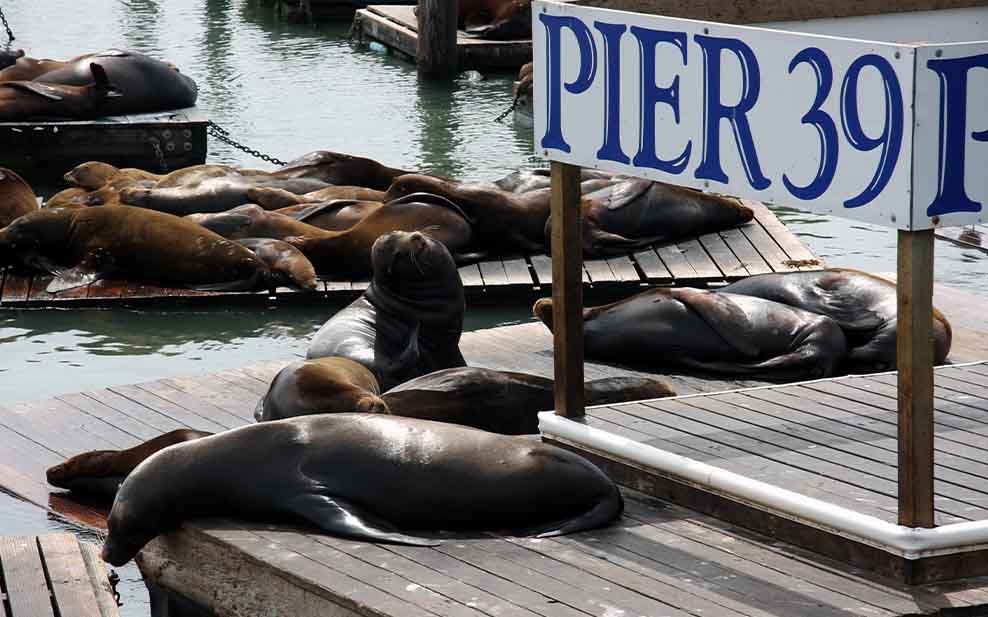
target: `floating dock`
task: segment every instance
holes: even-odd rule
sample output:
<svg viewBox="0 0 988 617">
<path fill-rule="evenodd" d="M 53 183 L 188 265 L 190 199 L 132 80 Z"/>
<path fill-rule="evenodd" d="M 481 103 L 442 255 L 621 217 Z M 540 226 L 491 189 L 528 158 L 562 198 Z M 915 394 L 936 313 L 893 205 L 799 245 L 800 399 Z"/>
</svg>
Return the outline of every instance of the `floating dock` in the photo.
<svg viewBox="0 0 988 617">
<path fill-rule="evenodd" d="M 377 41 L 389 49 L 400 52 L 415 61 L 418 44 L 418 25 L 413 6 L 372 5 L 357 11 L 355 16 L 353 31 L 358 38 Z M 532 60 L 532 44 L 530 39 L 520 40 L 491 40 L 467 35 L 462 31 L 458 31 L 457 36 L 458 70 L 516 69 Z"/>
<path fill-rule="evenodd" d="M 0 595 L 0 617 L 118 617 L 119 613 L 105 566 L 99 555 L 99 548 L 88 543 L 80 542 L 72 534 L 48 534 L 43 536 L 20 537 L 0 537 L 0 580 L 3 584 Z"/>
<path fill-rule="evenodd" d="M 647 286 L 670 285 L 702 287 L 719 284 L 762 273 L 821 269 L 821 262 L 763 203 L 743 202 L 755 211 L 755 220 L 738 228 L 682 241 L 677 244 L 645 249 L 630 255 L 586 262 L 584 266 L 585 292 L 589 301 L 608 298 L 616 294 L 630 295 Z M 368 285 L 367 281 L 321 281 L 322 289 L 317 292 L 304 292 L 283 288 L 270 292 L 205 292 L 105 280 L 54 295 L 45 291 L 51 276 L 25 276 L 9 270 L 0 273 L 0 307 L 155 305 L 167 303 L 274 304 L 300 302 L 349 301 L 359 296 Z M 459 268 L 468 300 L 477 303 L 485 301 L 527 300 L 548 294 L 551 287 L 551 259 L 544 255 L 532 255 L 523 258 L 484 262 Z"/>
<path fill-rule="evenodd" d="M 319 614 L 400 617 L 476 616 L 573 617 L 628 615 L 784 616 L 966 614 L 988 607 L 988 577 L 909 586 L 740 527 L 751 520 L 723 509 L 716 513 L 730 522 L 647 495 L 658 484 L 608 467 L 626 487 L 626 513 L 615 527 L 553 539 L 448 536 L 438 547 L 407 547 L 354 542 L 297 529 L 216 519 L 196 521 L 152 542 L 140 555 L 138 564 L 157 592 L 166 591 L 181 605 L 193 604 L 216 614 Z M 690 375 L 666 375 L 679 394 L 700 396 L 590 409 L 589 425 L 608 428 L 627 440 L 658 440 L 684 454 L 799 491 L 841 499 L 878 516 L 888 516 L 895 410 L 888 392 L 894 376 L 889 374 L 774 387 L 756 381 L 712 380 Z M 72 501 L 44 484 L 44 469 L 86 449 L 124 448 L 181 426 L 214 432 L 250 423 L 254 405 L 284 361 L 195 377 L 166 379 L 10 405 L 0 411 L 0 489 L 98 528 L 106 511 Z M 938 506 L 943 523 L 980 517 L 988 507 L 986 480 L 988 409 L 988 364 L 938 369 Z M 471 365 L 552 375 L 551 334 L 539 323 L 531 323 L 465 333 L 460 346 Z M 980 299 L 938 286 L 935 300 L 955 326 L 954 363 L 988 357 L 988 336 Z M 587 362 L 586 378 L 634 374 L 626 369 Z"/>
</svg>

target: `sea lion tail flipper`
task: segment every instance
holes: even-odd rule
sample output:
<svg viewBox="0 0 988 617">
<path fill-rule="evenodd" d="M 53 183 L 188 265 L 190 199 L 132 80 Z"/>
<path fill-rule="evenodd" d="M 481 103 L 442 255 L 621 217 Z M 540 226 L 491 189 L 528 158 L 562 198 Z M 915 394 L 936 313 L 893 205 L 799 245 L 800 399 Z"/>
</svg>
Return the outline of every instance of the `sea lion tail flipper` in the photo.
<svg viewBox="0 0 988 617">
<path fill-rule="evenodd" d="M 708 326 L 739 352 L 749 357 L 754 358 L 760 355 L 761 351 L 755 343 L 756 337 L 752 335 L 755 330 L 746 313 L 726 296 L 712 292 L 686 288 L 673 290 L 673 296 L 698 314 Z"/>
<path fill-rule="evenodd" d="M 64 270 L 57 270 L 54 277 L 46 287 L 46 291 L 51 294 L 55 294 L 80 287 L 86 286 L 96 281 L 99 277 L 99 273 L 84 264 L 70 269 Z"/>
<path fill-rule="evenodd" d="M 306 519 L 321 528 L 335 535 L 378 542 L 424 546 L 437 546 L 438 542 L 430 539 L 408 536 L 400 533 L 389 523 L 353 504 L 337 497 L 311 493 L 296 496 L 287 505 L 296 514 Z"/>
<path fill-rule="evenodd" d="M 533 530 L 523 535 L 533 535 L 539 538 L 558 536 L 601 527 L 618 518 L 624 510 L 624 501 L 620 491 L 616 486 L 612 486 L 612 492 L 588 511 L 579 516 L 550 524 L 540 529 Z"/>
</svg>

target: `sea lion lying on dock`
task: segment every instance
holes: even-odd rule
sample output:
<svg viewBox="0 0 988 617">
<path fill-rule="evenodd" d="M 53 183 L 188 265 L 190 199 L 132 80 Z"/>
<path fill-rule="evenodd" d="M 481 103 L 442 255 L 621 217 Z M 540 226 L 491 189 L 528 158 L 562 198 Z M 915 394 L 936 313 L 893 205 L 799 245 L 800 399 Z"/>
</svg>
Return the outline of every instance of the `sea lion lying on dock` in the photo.
<svg viewBox="0 0 988 617">
<path fill-rule="evenodd" d="M 315 178 L 332 185 L 363 187 L 380 191 L 386 191 L 396 177 L 413 172 L 385 166 L 371 159 L 329 151 L 315 151 L 304 155 L 288 163 L 274 172 L 283 178 Z"/>
<path fill-rule="evenodd" d="M 440 531 L 507 531 L 515 535 L 553 536 L 603 526 L 622 514 L 623 503 L 619 490 L 604 473 L 576 454 L 523 437 L 509 437 L 443 423 L 374 414 L 327 414 L 251 425 L 168 447 L 145 461 L 126 478 L 118 492 L 108 520 L 108 533 L 102 552 L 103 559 L 117 567 L 129 561 L 155 536 L 178 528 L 183 521 L 200 517 L 231 516 L 268 522 L 304 520 L 331 534 L 366 541 L 432 545 L 435 541 L 407 534 Z"/>
<path fill-rule="evenodd" d="M 322 413 L 388 413 L 388 407 L 380 397 L 380 386 L 374 374 L 364 365 L 344 357 L 325 357 L 293 362 L 286 366 L 274 377 L 267 392 L 258 403 L 254 415 L 256 421 L 261 422 Z"/>
<path fill-rule="evenodd" d="M 236 238 L 237 243 L 251 250 L 268 268 L 268 285 L 273 286 L 282 285 L 308 291 L 315 291 L 318 287 L 315 271 L 310 261 L 295 247 L 281 240 L 270 238 L 248 238 Z"/>
<path fill-rule="evenodd" d="M 5 227 L 20 217 L 31 212 L 38 210 L 37 197 L 30 185 L 12 170 L 0 166 L 0 228 Z"/>
<path fill-rule="evenodd" d="M 47 288 L 52 293 L 87 284 L 106 276 L 210 290 L 248 290 L 267 286 L 268 271 L 264 263 L 249 250 L 180 217 L 129 206 L 110 206 L 95 208 L 71 209 L 44 209 L 24 215 L 0 231 L 0 266 L 17 264 L 56 275 Z"/>
<path fill-rule="evenodd" d="M 92 77 L 89 83 L 79 86 L 40 83 L 35 81 L 14 81 L 0 82 L 0 122 L 21 121 L 34 118 L 75 118 L 88 119 L 105 115 L 106 102 L 119 94 L 115 87 L 108 79 L 101 67 L 95 63 L 90 65 Z"/>
<path fill-rule="evenodd" d="M 423 233 L 393 232 L 380 237 L 372 246 L 373 279 L 362 296 L 329 319 L 316 334 L 307 352 L 307 358 L 342 357 L 355 361 L 371 371 L 382 388 L 387 389 L 414 378 L 437 370 L 466 365 L 458 346 L 462 328 L 465 305 L 462 283 L 453 257 L 442 243 Z"/>
<path fill-rule="evenodd" d="M 653 370 L 682 368 L 774 380 L 797 380 L 832 376 L 846 355 L 847 344 L 840 326 L 829 317 L 752 296 L 684 288 L 662 289 L 656 288 L 608 305 L 584 309 L 584 342 L 586 358 Z M 534 306 L 533 313 L 552 330 L 552 300 L 542 298 Z"/>
<path fill-rule="evenodd" d="M 868 372 L 894 370 L 897 364 L 896 348 L 897 336 L 897 299 L 895 282 L 857 270 L 834 268 L 820 271 L 767 274 L 748 277 L 723 288 L 723 292 L 759 297 L 823 315 L 835 320 L 844 331 L 848 342 L 847 369 L 853 372 Z M 943 364 L 948 356 L 952 339 L 951 324 L 940 311 L 934 308 L 933 337 L 935 364 Z"/>
<path fill-rule="evenodd" d="M 277 212 L 269 212 L 254 204 L 246 204 L 223 212 L 213 213 L 199 213 L 187 215 L 184 217 L 228 239 L 250 238 L 271 238 L 281 240 L 292 237 L 319 234 L 322 230 L 300 221 L 296 218 Z"/>
<path fill-rule="evenodd" d="M 247 193 L 251 187 L 267 187 L 284 189 L 298 194 L 302 194 L 327 187 L 325 182 L 310 178 L 275 178 L 253 174 L 245 175 L 236 171 L 224 175 L 162 188 L 160 182 L 153 188 L 127 188 L 120 191 L 120 201 L 126 204 L 178 215 L 184 215 L 196 213 L 218 213 L 249 203 Z"/>
<path fill-rule="evenodd" d="M 251 188 L 247 193 L 250 203 L 255 203 L 269 210 L 285 208 L 298 205 L 308 205 L 335 200 L 354 200 L 378 202 L 383 202 L 385 192 L 357 186 L 330 186 L 301 196 L 281 189 L 267 188 Z"/>
<path fill-rule="evenodd" d="M 510 40 L 531 39 L 532 32 L 531 0 L 458 0 L 458 28 L 471 35 L 493 40 Z"/>
<path fill-rule="evenodd" d="M 286 208 L 278 211 L 284 213 L 303 223 L 328 231 L 344 231 L 350 229 L 384 206 L 384 202 L 372 201 L 363 201 L 348 199 L 337 199 L 328 202 L 291 207 L 296 209 L 289 214 Z"/>
</svg>

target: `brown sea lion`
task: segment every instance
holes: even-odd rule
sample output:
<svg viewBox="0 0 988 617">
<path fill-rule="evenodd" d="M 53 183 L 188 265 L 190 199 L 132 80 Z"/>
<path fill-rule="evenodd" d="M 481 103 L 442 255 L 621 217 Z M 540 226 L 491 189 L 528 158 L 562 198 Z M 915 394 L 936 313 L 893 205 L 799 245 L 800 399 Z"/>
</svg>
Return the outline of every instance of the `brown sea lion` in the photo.
<svg viewBox="0 0 988 617">
<path fill-rule="evenodd" d="M 14 65 L 18 59 L 24 57 L 25 53 L 23 49 L 5 49 L 0 51 L 0 71 Z"/>
<path fill-rule="evenodd" d="M 119 93 L 98 64 L 91 64 L 92 78 L 88 85 L 74 86 L 41 83 L 34 81 L 14 81 L 0 82 L 0 122 L 22 121 L 34 118 L 78 118 L 83 119 L 94 118 L 106 114 L 106 102 Z"/>
<path fill-rule="evenodd" d="M 0 82 L 17 81 L 31 81 L 44 74 L 57 69 L 64 68 L 69 62 L 80 60 L 86 56 L 78 56 L 68 61 L 62 61 L 50 59 L 39 59 L 24 55 L 23 50 L 17 50 L 22 53 L 15 58 L 13 62 L 4 67 L 1 62 Z M 10 56 L 4 56 L 5 62 L 9 61 Z"/>
<path fill-rule="evenodd" d="M 669 289 L 652 289 L 612 304 L 584 309 L 584 344 L 587 358 L 653 370 L 682 368 L 776 380 L 794 380 L 827 377 L 833 374 L 845 357 L 847 346 L 841 327 L 831 318 L 752 296 L 684 288 Z M 534 305 L 533 313 L 552 330 L 552 299 L 541 299 Z"/>
<path fill-rule="evenodd" d="M 91 191 L 77 187 L 70 187 L 55 194 L 44 203 L 44 208 L 82 208 L 90 206 L 90 201 Z"/>
<path fill-rule="evenodd" d="M 317 290 L 316 273 L 310 261 L 296 248 L 281 240 L 269 238 L 238 238 L 236 242 L 252 251 L 268 267 L 269 273 L 268 281 L 271 286 L 282 285 L 310 291 Z"/>
<path fill-rule="evenodd" d="M 281 370 L 272 381 L 268 391 L 258 403 L 254 415 L 256 421 L 261 422 L 322 413 L 347 413 L 351 412 L 388 413 L 388 407 L 380 397 L 380 387 L 374 374 L 365 366 L 347 358 L 339 357 L 326 357 L 309 360 L 293 362 Z"/>
<path fill-rule="evenodd" d="M 43 209 L 21 217 L 0 231 L 0 265 L 19 264 L 57 275 L 47 288 L 52 293 L 89 283 L 105 275 L 149 282 L 211 290 L 244 290 L 267 286 L 267 267 L 251 251 L 189 221 L 167 214 L 126 206 L 108 206 L 96 208 L 70 209 Z"/>
<path fill-rule="evenodd" d="M 458 28 L 471 35 L 494 40 L 507 40 L 530 39 L 532 35 L 531 28 L 532 23 L 531 0 L 458 0 Z"/>
<path fill-rule="evenodd" d="M 25 214 L 38 210 L 37 197 L 30 185 L 12 170 L 0 166 L 0 228 L 4 227 Z"/>
<path fill-rule="evenodd" d="M 301 194 L 326 187 L 326 183 L 319 180 L 308 178 L 294 178 L 282 179 L 259 175 L 247 175 L 232 172 L 222 175 L 184 183 L 179 186 L 163 186 L 161 181 L 153 188 L 127 188 L 120 191 L 120 200 L 127 204 L 178 215 L 184 215 L 196 213 L 216 213 L 225 211 L 248 203 L 247 191 L 252 187 L 265 187 L 280 188 Z"/>
<path fill-rule="evenodd" d="M 386 191 L 395 177 L 412 172 L 388 167 L 370 159 L 328 151 L 314 151 L 290 162 L 272 173 L 281 178 L 315 178 L 332 185 L 364 187 L 381 191 Z"/>
<path fill-rule="evenodd" d="M 504 191 L 516 193 L 523 193 L 535 190 L 551 188 L 551 174 L 549 168 L 538 168 L 536 169 L 515 171 L 491 183 L 496 187 Z M 610 173 L 588 168 L 580 168 L 581 184 L 591 180 L 613 180 L 624 179 L 624 176 L 618 176 Z M 604 184 L 586 186 L 586 188 L 603 188 Z"/>
<path fill-rule="evenodd" d="M 184 217 L 228 239 L 249 238 L 270 238 L 282 240 L 286 238 L 322 233 L 321 230 L 290 216 L 276 212 L 269 212 L 256 205 L 246 204 L 224 212 L 191 214 Z"/>
<path fill-rule="evenodd" d="M 509 437 L 449 424 L 376 414 L 326 414 L 250 425 L 166 448 L 145 461 L 121 485 L 108 520 L 108 532 L 101 557 L 116 567 L 129 561 L 155 536 L 178 528 L 183 521 L 200 517 L 232 516 L 275 523 L 303 519 L 330 534 L 366 541 L 418 544 L 437 544 L 404 532 L 469 531 L 507 531 L 515 535 L 553 536 L 599 527 L 620 516 L 624 504 L 619 490 L 605 474 L 577 454 L 524 437 Z"/>
<path fill-rule="evenodd" d="M 379 237 L 392 231 L 402 231 L 409 232 L 421 230 L 444 245 L 459 262 L 471 259 L 475 256 L 468 252 L 472 246 L 472 228 L 460 209 L 440 196 L 424 194 L 413 194 L 393 201 L 375 210 L 351 228 L 344 231 L 323 231 L 285 240 L 300 249 L 312 262 L 318 273 L 345 276 L 356 278 L 369 276 L 372 271 L 371 263 L 372 247 Z"/>
<path fill-rule="evenodd" d="M 90 161 L 77 166 L 65 174 L 62 178 L 70 185 L 92 191 L 98 190 L 108 185 L 118 190 L 126 187 L 135 185 L 141 182 L 157 182 L 163 177 L 137 168 L 127 168 L 121 169 L 106 163 L 95 161 Z"/>
<path fill-rule="evenodd" d="M 307 352 L 307 359 L 337 356 L 348 358 L 365 366 L 373 373 L 382 388 L 388 389 L 408 380 L 437 370 L 465 365 L 458 343 L 462 332 L 464 301 L 463 288 L 455 261 L 449 251 L 442 243 L 423 233 L 393 232 L 381 236 L 372 246 L 373 279 L 363 295 L 327 321 L 316 334 Z"/>
<path fill-rule="evenodd" d="M 211 433 L 189 429 L 179 429 L 161 435 L 131 448 L 123 450 L 102 450 L 83 453 L 70 458 L 64 462 L 49 468 L 46 473 L 48 483 L 54 486 L 111 502 L 127 475 L 146 459 L 155 453 L 169 446 L 207 436 Z"/>
<path fill-rule="evenodd" d="M 836 268 L 813 272 L 797 272 L 752 276 L 722 288 L 723 292 L 759 297 L 830 317 L 838 323 L 846 335 L 849 348 L 846 369 L 855 372 L 891 371 L 896 368 L 897 318 L 897 296 L 895 283 L 861 271 Z M 952 327 L 942 312 L 934 308 L 932 340 L 934 347 L 934 363 L 943 364 L 948 356 L 952 340 Z"/>
<path fill-rule="evenodd" d="M 267 209 L 279 209 L 296 205 L 305 205 L 341 199 L 366 201 L 383 202 L 385 192 L 356 186 L 330 186 L 301 196 L 281 189 L 267 188 L 255 188 L 249 189 L 247 195 L 251 203 L 255 203 Z"/>
<path fill-rule="evenodd" d="M 292 216 L 299 221 L 327 231 L 342 231 L 352 228 L 384 205 L 381 201 L 333 200 L 332 201 L 316 204 L 309 204 L 304 208 L 296 211 Z"/>
</svg>

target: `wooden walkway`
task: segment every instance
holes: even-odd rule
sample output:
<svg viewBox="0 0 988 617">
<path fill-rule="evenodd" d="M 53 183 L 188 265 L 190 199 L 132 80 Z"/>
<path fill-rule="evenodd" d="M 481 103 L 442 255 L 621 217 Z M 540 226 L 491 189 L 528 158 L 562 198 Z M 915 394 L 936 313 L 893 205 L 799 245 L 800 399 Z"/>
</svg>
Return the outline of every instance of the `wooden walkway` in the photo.
<svg viewBox="0 0 988 617">
<path fill-rule="evenodd" d="M 587 261 L 584 272 L 585 289 L 588 301 L 606 297 L 608 293 L 623 292 L 628 296 L 643 286 L 658 285 L 704 286 L 737 280 L 753 274 L 821 268 L 817 257 L 763 205 L 755 202 L 744 202 L 756 212 L 756 220 L 736 229 L 705 235 L 671 245 L 654 247 L 627 256 Z M 308 293 L 279 287 L 275 292 L 234 293 L 206 292 L 106 280 L 55 295 L 46 292 L 50 276 L 27 277 L 10 271 L 0 271 L 0 307 L 112 305 L 119 304 L 159 304 L 167 301 L 240 304 L 259 304 L 353 299 L 367 288 L 367 281 L 322 281 L 323 290 Z M 551 289 L 551 259 L 544 255 L 531 255 L 524 258 L 484 262 L 459 268 L 469 301 L 531 299 Z"/>
<path fill-rule="evenodd" d="M 398 6 L 372 5 L 357 11 L 353 29 L 359 37 L 378 41 L 390 49 L 398 51 L 414 60 L 416 56 L 418 40 L 417 29 L 417 18 L 413 11 L 415 6 Z M 468 36 L 461 31 L 457 38 L 457 49 L 459 56 L 458 66 L 460 70 L 516 69 L 532 60 L 532 44 L 530 39 L 506 41 L 486 39 Z"/>
<path fill-rule="evenodd" d="M 99 556 L 99 548 L 87 543 L 80 543 L 72 534 L 49 534 L 35 537 L 0 537 L 0 617 L 115 617 L 119 615 L 105 567 Z"/>
</svg>

